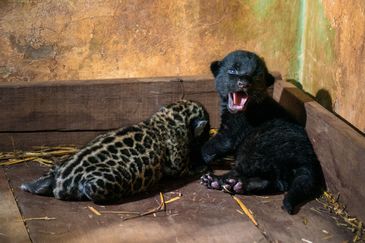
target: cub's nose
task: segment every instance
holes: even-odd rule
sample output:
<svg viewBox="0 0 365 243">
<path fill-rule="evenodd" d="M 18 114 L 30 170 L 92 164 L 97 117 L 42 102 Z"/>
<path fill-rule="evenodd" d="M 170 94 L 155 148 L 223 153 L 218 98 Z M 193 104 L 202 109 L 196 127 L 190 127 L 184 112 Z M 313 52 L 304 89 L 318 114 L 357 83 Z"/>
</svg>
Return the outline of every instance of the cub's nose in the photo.
<svg viewBox="0 0 365 243">
<path fill-rule="evenodd" d="M 246 82 L 242 80 L 240 80 L 237 82 L 237 86 L 242 89 L 243 88 L 248 88 L 249 86 L 250 85 Z"/>
</svg>

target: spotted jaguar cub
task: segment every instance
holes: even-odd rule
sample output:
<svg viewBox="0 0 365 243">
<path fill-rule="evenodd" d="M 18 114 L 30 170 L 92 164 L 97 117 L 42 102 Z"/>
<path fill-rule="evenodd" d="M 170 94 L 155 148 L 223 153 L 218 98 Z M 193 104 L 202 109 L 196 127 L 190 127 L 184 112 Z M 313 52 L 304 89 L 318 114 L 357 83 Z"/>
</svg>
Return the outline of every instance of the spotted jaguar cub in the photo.
<svg viewBox="0 0 365 243">
<path fill-rule="evenodd" d="M 202 106 L 194 102 L 183 100 L 163 107 L 149 119 L 132 126 L 124 128 L 99 136 L 78 152 L 60 165 L 53 168 L 44 176 L 33 182 L 22 184 L 21 189 L 35 194 L 53 196 L 58 199 L 65 200 L 91 200 L 96 203 L 105 203 L 116 202 L 129 195 L 144 191 L 160 180 L 161 176 L 180 176 L 187 175 L 200 153 L 200 147 L 209 137 L 209 119 L 208 114 Z"/>
</svg>

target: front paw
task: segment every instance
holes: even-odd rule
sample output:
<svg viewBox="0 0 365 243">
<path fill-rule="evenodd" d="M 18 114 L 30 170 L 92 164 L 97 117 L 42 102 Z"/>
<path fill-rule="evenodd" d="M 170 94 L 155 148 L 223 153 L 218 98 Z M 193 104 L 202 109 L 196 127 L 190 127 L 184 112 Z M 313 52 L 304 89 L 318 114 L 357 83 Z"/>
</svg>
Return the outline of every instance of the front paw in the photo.
<svg viewBox="0 0 365 243">
<path fill-rule="evenodd" d="M 202 157 L 205 163 L 208 164 L 212 162 L 216 157 L 216 152 L 215 154 L 214 148 L 208 141 L 207 143 L 203 145 L 201 152 Z"/>
<path fill-rule="evenodd" d="M 201 184 L 205 185 L 207 188 L 212 189 L 220 190 L 233 194 L 243 194 L 244 192 L 244 187 L 242 181 L 238 179 L 234 178 L 225 178 L 217 176 L 211 173 L 210 173 L 203 175 L 201 178 Z"/>
<path fill-rule="evenodd" d="M 204 175 L 201 178 L 201 184 L 205 186 L 210 189 L 212 189 L 221 190 L 222 188 L 220 183 L 218 177 L 211 173 L 209 173 Z"/>
</svg>

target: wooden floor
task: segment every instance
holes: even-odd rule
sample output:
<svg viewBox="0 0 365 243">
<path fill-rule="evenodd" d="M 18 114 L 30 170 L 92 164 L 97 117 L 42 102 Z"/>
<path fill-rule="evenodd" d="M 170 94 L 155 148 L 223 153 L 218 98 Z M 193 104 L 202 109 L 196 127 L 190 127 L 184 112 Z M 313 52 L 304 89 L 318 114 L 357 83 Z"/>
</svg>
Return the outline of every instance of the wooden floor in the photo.
<svg viewBox="0 0 365 243">
<path fill-rule="evenodd" d="M 0 242 L 128 242 L 348 242 L 352 242 L 353 235 L 346 227 L 337 225 L 334 216 L 325 211 L 322 205 L 316 201 L 304 205 L 297 215 L 291 216 L 284 212 L 281 208 L 282 195 L 278 195 L 266 197 L 252 196 L 240 196 L 246 206 L 252 210 L 260 226 L 255 227 L 248 218 L 238 212 L 239 207 L 229 194 L 207 189 L 200 185 L 199 180 L 193 180 L 185 182 L 175 181 L 166 181 L 159 186 L 155 193 L 147 194 L 131 199 L 120 205 L 99 206 L 89 202 L 69 202 L 61 201 L 51 198 L 32 195 L 19 189 L 20 184 L 36 178 L 45 172 L 48 168 L 31 162 L 22 164 L 0 168 Z M 156 214 L 128 220 L 123 220 L 122 215 L 112 214 L 104 214 L 103 211 L 145 211 L 157 207 L 159 200 L 159 191 L 164 192 L 166 200 L 176 196 L 181 192 L 182 196 L 179 200 L 167 205 L 167 210 Z M 99 217 L 92 212 L 87 206 L 91 206 L 102 213 Z M 50 220 L 41 220 L 36 218 L 55 218 Z"/>
</svg>

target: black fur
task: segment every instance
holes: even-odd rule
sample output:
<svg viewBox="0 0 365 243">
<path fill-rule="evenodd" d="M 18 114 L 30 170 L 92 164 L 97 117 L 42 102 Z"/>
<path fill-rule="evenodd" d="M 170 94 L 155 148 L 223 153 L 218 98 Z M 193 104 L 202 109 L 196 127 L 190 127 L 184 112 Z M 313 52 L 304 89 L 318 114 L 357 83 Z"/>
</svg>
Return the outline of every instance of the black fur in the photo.
<svg viewBox="0 0 365 243">
<path fill-rule="evenodd" d="M 202 176 L 202 183 L 209 188 L 220 189 L 234 193 L 251 194 L 260 194 L 275 193 L 287 191 L 282 206 L 292 215 L 301 204 L 319 195 L 324 188 L 324 182 L 321 168 L 304 128 L 295 123 L 284 109 L 267 94 L 267 87 L 273 84 L 274 78 L 269 73 L 263 60 L 253 53 L 245 51 L 235 51 L 226 56 L 222 61 L 216 61 L 211 64 L 211 70 L 215 78 L 217 91 L 221 99 L 221 123 L 218 134 L 206 143 L 202 149 L 202 156 L 207 164 L 230 153 L 236 153 L 236 163 L 230 172 L 222 176 L 216 176 L 212 174 Z M 240 92 L 247 98 L 244 107 L 234 109 L 229 104 L 228 94 Z"/>
</svg>

